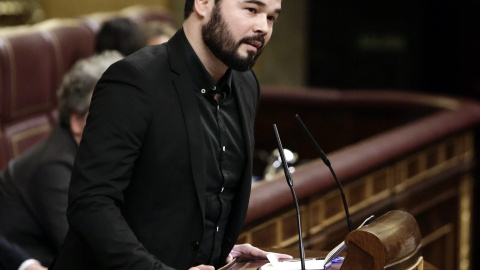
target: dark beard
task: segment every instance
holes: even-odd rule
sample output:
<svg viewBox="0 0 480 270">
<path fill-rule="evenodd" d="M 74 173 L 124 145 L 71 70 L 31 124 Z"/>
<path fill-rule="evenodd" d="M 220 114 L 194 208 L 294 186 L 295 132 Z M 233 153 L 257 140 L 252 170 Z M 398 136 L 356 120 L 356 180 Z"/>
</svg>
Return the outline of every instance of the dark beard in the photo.
<svg viewBox="0 0 480 270">
<path fill-rule="evenodd" d="M 250 41 L 258 41 L 264 44 L 265 40 L 263 36 L 255 36 L 244 38 L 237 43 L 232 36 L 225 21 L 221 15 L 219 5 L 216 5 L 212 12 L 212 16 L 208 22 L 208 23 L 202 26 L 202 33 L 203 41 L 215 56 L 226 65 L 231 68 L 238 71 L 246 71 L 251 69 L 254 65 L 257 59 L 261 54 L 263 47 L 258 49 L 257 52 L 252 51 L 248 51 L 248 55 L 246 57 L 242 57 L 238 52 L 239 47 L 244 43 Z"/>
</svg>

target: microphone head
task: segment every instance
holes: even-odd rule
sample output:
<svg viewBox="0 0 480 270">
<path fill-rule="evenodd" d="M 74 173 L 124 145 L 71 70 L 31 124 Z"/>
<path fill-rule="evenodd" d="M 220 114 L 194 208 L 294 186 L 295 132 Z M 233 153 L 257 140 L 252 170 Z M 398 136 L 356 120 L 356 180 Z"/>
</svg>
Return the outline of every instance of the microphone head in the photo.
<svg viewBox="0 0 480 270">
<path fill-rule="evenodd" d="M 286 160 L 285 155 L 283 148 L 278 131 L 276 124 L 273 124 L 273 127 L 277 142 L 278 148 L 282 163 L 285 175 L 288 185 L 292 187 L 293 186 L 293 182 L 291 178 L 290 172 L 288 168 L 288 165 Z"/>
<path fill-rule="evenodd" d="M 298 114 L 296 114 L 295 117 L 296 120 L 299 125 L 307 136 L 311 142 L 315 147 L 319 156 L 325 164 L 329 167 L 331 166 L 331 164 L 326 155 L 320 147 L 306 126 L 300 118 Z"/>
<path fill-rule="evenodd" d="M 336 182 L 341 194 L 344 207 L 349 231 L 353 231 L 353 227 L 348 209 L 348 207 L 344 192 L 343 193 L 343 188 L 334 171 L 328 159 L 325 154 L 311 134 L 308 129 L 300 118 L 298 114 L 295 117 L 298 123 L 312 143 L 317 151 L 320 157 L 330 170 Z"/>
</svg>

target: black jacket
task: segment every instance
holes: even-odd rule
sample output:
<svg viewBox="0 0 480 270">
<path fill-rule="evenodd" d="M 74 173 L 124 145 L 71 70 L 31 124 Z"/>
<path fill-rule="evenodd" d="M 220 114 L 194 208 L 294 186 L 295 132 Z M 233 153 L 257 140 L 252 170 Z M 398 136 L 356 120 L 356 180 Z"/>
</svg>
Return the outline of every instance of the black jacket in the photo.
<svg viewBox="0 0 480 270">
<path fill-rule="evenodd" d="M 185 39 L 183 31 L 179 31 L 168 43 L 145 48 L 110 67 L 100 80 L 94 92 L 89 115 L 77 156 L 71 181 L 68 214 L 70 229 L 54 264 L 50 269 L 186 269 L 193 266 L 203 231 L 205 207 L 205 175 L 204 142 L 201 126 L 199 107 L 193 90 L 195 86 L 192 81 L 180 45 Z M 252 71 L 244 72 L 232 72 L 236 93 L 248 160 L 234 200 L 220 259 L 224 261 L 240 234 L 247 211 L 251 185 L 254 118 L 259 97 L 259 85 Z"/>
<path fill-rule="evenodd" d="M 9 162 L 0 180 L 0 234 L 4 235 L 9 241 L 19 246 L 31 256 L 46 266 L 50 264 L 62 243 L 68 228 L 66 215 L 68 196 L 68 190 L 75 154 L 77 150 L 77 146 L 67 127 L 57 126 L 47 139 L 37 144 L 19 157 Z"/>
<path fill-rule="evenodd" d="M 0 236 L 0 269 L 5 270 L 17 270 L 20 266 L 25 260 L 30 259 L 30 256 L 23 251 L 22 249 L 6 240 L 1 234 Z"/>
</svg>

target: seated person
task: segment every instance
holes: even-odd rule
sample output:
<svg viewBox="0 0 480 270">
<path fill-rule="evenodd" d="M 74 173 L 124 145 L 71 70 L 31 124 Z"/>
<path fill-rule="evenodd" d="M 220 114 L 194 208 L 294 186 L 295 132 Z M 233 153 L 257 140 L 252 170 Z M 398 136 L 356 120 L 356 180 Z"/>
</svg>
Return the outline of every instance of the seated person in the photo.
<svg viewBox="0 0 480 270">
<path fill-rule="evenodd" d="M 68 226 L 66 216 L 68 190 L 74 159 L 86 121 L 91 97 L 95 84 L 109 65 L 123 57 L 118 52 L 108 51 L 77 62 L 65 77 L 59 90 L 58 99 L 59 122 L 47 139 L 37 144 L 17 158 L 10 161 L 4 172 L 0 175 L 0 233 L 11 242 L 19 246 L 26 252 L 46 266 L 50 265 L 67 232 Z"/>
<path fill-rule="evenodd" d="M 33 259 L 26 253 L 20 248 L 16 245 L 12 244 L 1 235 L 0 236 L 0 269 L 5 270 L 45 270 L 48 268 L 43 267 L 37 260 Z"/>
<path fill-rule="evenodd" d="M 146 40 L 143 32 L 139 25 L 129 18 L 114 18 L 104 23 L 101 28 L 97 36 L 96 47 L 95 49 L 96 53 L 100 53 L 106 50 L 115 50 L 119 52 L 124 56 L 127 56 L 140 49 L 146 45 Z"/>
</svg>

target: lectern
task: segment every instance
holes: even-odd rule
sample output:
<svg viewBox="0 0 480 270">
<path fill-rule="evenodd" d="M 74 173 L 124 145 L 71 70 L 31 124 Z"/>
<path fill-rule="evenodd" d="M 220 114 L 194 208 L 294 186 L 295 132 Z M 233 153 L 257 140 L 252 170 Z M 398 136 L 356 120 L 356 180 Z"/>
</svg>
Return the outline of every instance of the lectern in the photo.
<svg viewBox="0 0 480 270">
<path fill-rule="evenodd" d="M 353 231 L 348 234 L 345 240 L 348 250 L 345 260 L 341 268 L 343 270 L 381 270 L 379 269 L 397 270 L 414 269 L 423 270 L 423 258 L 421 255 L 421 235 L 418 226 L 414 217 L 408 213 L 396 210 L 389 212 L 361 228 Z"/>
<path fill-rule="evenodd" d="M 331 270 L 339 269 L 346 270 L 435 270 L 436 268 L 423 260 L 421 253 L 421 235 L 415 218 L 410 214 L 403 211 L 395 210 L 387 213 L 359 229 L 353 231 L 348 234 L 345 239 L 347 250 L 343 264 L 332 264 Z M 250 261 L 248 262 L 236 261 L 222 268 L 222 270 L 257 269 L 269 262 L 265 261 Z M 313 258 L 326 255 L 325 251 L 317 251 L 307 250 L 306 257 Z M 286 250 L 264 249 L 268 251 L 291 254 L 293 256 L 298 256 L 298 250 L 290 249 Z"/>
</svg>

